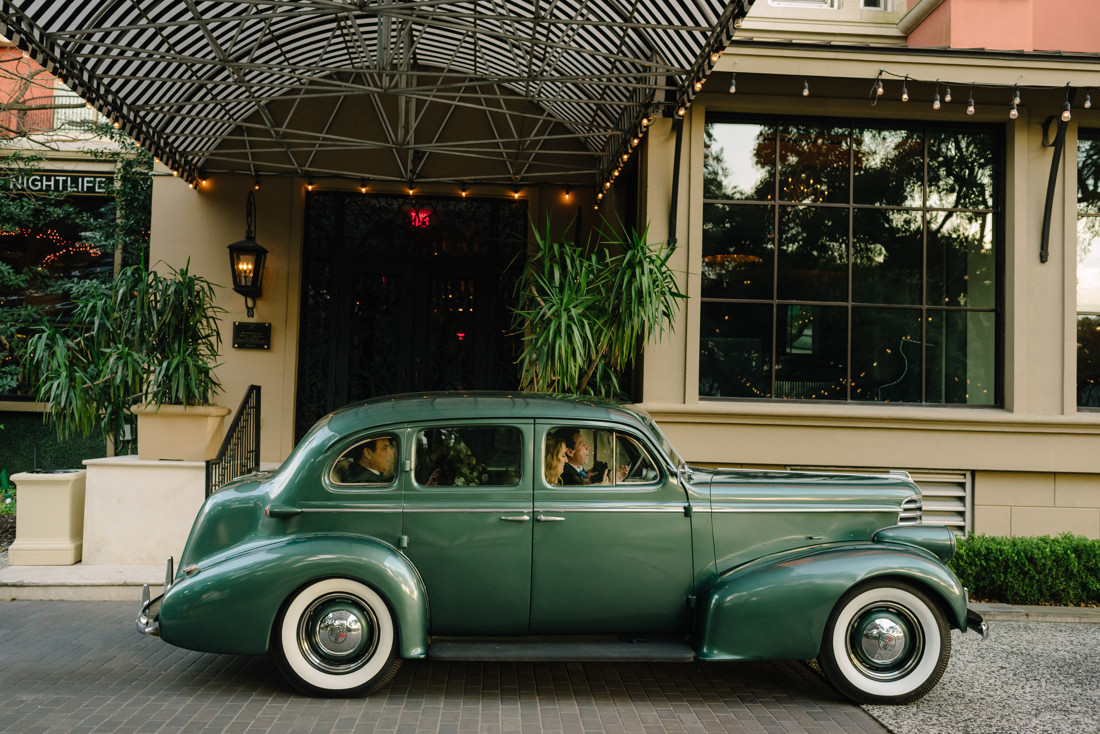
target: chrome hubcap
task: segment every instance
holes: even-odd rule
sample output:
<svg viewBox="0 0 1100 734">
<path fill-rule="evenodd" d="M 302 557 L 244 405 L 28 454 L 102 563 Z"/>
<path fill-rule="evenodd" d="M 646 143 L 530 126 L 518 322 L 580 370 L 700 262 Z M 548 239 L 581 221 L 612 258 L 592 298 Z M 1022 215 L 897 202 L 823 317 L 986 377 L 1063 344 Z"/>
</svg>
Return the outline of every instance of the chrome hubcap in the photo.
<svg viewBox="0 0 1100 734">
<path fill-rule="evenodd" d="M 849 659 L 862 674 L 870 678 L 881 681 L 897 680 L 905 676 L 920 662 L 924 647 L 924 641 L 922 629 L 917 619 L 907 608 L 877 603 L 861 609 L 853 618 L 846 636 Z"/>
<path fill-rule="evenodd" d="M 318 622 L 315 637 L 319 648 L 328 655 L 334 657 L 342 657 L 355 652 L 361 642 L 362 634 L 362 623 L 353 612 L 343 609 L 326 613 Z"/>
<path fill-rule="evenodd" d="M 369 606 L 357 598 L 339 592 L 319 597 L 301 615 L 298 626 L 298 647 L 311 665 L 320 670 L 331 673 L 344 674 L 354 671 L 371 659 L 377 649 L 377 618 Z"/>
</svg>

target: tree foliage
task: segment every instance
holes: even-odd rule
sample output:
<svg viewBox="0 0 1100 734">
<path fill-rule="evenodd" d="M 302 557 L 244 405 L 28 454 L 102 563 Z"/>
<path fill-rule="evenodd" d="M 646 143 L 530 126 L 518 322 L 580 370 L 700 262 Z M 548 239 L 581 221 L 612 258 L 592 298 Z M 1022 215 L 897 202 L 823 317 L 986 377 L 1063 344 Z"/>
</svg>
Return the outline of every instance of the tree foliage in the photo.
<svg viewBox="0 0 1100 734">
<path fill-rule="evenodd" d="M 598 395 L 604 397 L 622 397 L 621 372 L 634 364 L 641 346 L 650 339 L 660 340 L 671 329 L 681 301 L 687 297 L 678 288 L 673 271 L 667 266 L 673 250 L 648 243 L 648 230 L 641 232 L 606 223 L 598 234 L 596 245 L 586 250 L 567 240 L 553 237 L 548 221 L 542 230 L 536 230 L 528 263 L 517 285 L 517 303 L 514 309 L 514 325 L 523 337 L 519 359 L 521 388 L 525 390 Z"/>
</svg>

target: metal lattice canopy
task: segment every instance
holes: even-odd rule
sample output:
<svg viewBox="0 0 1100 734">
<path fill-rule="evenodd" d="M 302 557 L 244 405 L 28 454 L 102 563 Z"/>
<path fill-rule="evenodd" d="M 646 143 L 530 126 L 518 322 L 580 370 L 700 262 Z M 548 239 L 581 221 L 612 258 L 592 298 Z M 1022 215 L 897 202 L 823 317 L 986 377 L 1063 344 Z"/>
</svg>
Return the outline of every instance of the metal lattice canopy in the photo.
<svg viewBox="0 0 1100 734">
<path fill-rule="evenodd" d="M 0 0 L 0 31 L 188 180 L 223 171 L 255 176 L 275 174 L 416 182 L 473 180 L 515 184 L 546 182 L 598 185 L 620 165 L 653 114 L 672 114 L 690 101 L 754 0 L 469 0 Z"/>
</svg>

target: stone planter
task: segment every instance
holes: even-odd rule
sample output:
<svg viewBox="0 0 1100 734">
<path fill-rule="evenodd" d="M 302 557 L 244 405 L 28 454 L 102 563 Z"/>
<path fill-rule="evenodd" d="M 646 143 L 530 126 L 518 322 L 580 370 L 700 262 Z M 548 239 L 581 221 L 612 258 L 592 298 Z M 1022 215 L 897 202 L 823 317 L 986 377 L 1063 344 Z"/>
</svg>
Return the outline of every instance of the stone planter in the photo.
<svg viewBox="0 0 1100 734">
<path fill-rule="evenodd" d="M 163 460 L 204 461 L 214 457 L 224 437 L 224 422 L 231 409 L 221 406 L 194 406 L 163 405 L 134 408 L 133 412 L 137 417 L 138 443 L 138 458 L 144 460 Z"/>
<path fill-rule="evenodd" d="M 82 559 L 86 473 L 83 469 L 45 473 L 19 473 L 10 478 L 18 486 L 18 509 L 15 540 L 9 549 L 9 563 L 14 566 L 71 565 Z"/>
</svg>

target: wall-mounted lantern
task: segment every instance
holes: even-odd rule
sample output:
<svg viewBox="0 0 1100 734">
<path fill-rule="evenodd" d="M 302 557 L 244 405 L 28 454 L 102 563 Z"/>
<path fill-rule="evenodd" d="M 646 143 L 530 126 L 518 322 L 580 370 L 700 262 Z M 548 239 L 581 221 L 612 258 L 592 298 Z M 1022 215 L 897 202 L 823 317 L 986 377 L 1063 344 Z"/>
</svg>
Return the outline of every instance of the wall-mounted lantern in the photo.
<svg viewBox="0 0 1100 734">
<path fill-rule="evenodd" d="M 262 280 L 267 251 L 253 239 L 255 202 L 254 192 L 250 189 L 246 203 L 246 232 L 245 239 L 228 245 L 231 264 L 234 291 L 244 296 L 247 315 L 250 319 L 254 316 L 255 300 L 262 295 Z"/>
</svg>

